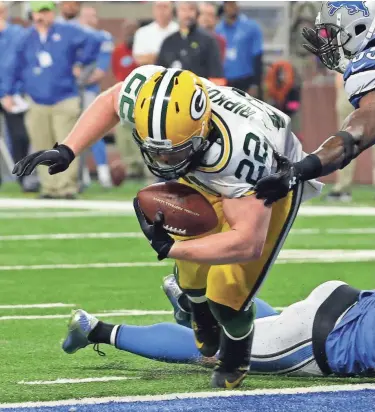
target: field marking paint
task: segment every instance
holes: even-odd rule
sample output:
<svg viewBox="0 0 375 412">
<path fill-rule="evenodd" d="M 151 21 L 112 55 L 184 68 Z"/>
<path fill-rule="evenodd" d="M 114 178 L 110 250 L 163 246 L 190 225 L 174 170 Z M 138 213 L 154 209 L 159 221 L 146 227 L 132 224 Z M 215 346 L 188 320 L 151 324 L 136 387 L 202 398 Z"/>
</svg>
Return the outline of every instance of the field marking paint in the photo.
<svg viewBox="0 0 375 412">
<path fill-rule="evenodd" d="M 44 309 L 51 308 L 57 308 L 72 307 L 76 307 L 76 305 L 75 304 L 55 303 L 44 303 L 42 304 L 26 304 L 6 305 L 0 305 L 0 309 L 27 309 L 40 308 Z"/>
<path fill-rule="evenodd" d="M 62 199 L 54 200 L 32 199 L 27 199 L 21 198 L 17 199 L 9 198 L 0 198 L 0 208 L 11 209 L 78 209 L 102 211 L 119 211 L 123 213 L 134 214 L 133 206 L 131 201 L 112 201 L 90 200 L 66 200 Z M 341 216 L 375 216 L 375 207 L 345 206 L 340 207 L 336 206 L 302 206 L 298 214 L 302 216 L 330 216 L 334 215 Z"/>
<path fill-rule="evenodd" d="M 24 241 L 47 240 L 63 240 L 86 239 L 108 239 L 131 238 L 144 238 L 143 233 L 139 232 L 89 232 L 87 233 L 66 233 L 46 234 L 8 235 L 0 236 L 0 241 Z M 375 228 L 355 228 L 337 229 L 333 228 L 331 229 L 306 228 L 302 229 L 292 229 L 290 234 L 297 235 L 317 235 L 334 234 L 332 235 L 341 234 L 375 234 Z"/>
<path fill-rule="evenodd" d="M 362 261 L 363 262 L 375 260 L 375 250 L 321 250 L 317 249 L 312 250 L 296 249 L 286 249 L 281 251 L 278 260 L 274 263 L 279 264 L 306 263 L 304 262 L 315 263 L 323 263 L 352 262 Z M 0 266 L 0 271 L 42 270 L 69 269 L 85 269 L 89 268 L 98 269 L 116 268 L 137 267 L 168 267 L 172 264 L 168 262 L 116 262 L 112 263 L 100 263 L 74 264 L 22 265 Z"/>
<path fill-rule="evenodd" d="M 173 314 L 173 311 L 161 310 L 119 310 L 117 311 L 106 311 L 102 313 L 96 313 L 91 315 L 101 318 L 118 317 L 141 316 L 152 316 L 169 315 Z M 71 314 L 59 314 L 55 315 L 14 315 L 0 316 L 0 321 L 15 320 L 38 320 L 65 319 L 69 319 L 71 316 Z"/>
<path fill-rule="evenodd" d="M 132 380 L 141 379 L 140 377 L 112 376 L 106 376 L 108 377 L 86 378 L 80 378 L 74 379 L 62 378 L 51 381 L 21 381 L 17 384 L 24 385 L 49 385 L 72 384 L 88 383 L 97 382 L 104 382 L 117 381 Z"/>
<path fill-rule="evenodd" d="M 50 211 L 42 212 L 13 212 L 0 212 L 0 219 L 18 219 L 16 220 L 25 219 L 39 219 L 72 218 L 79 218 L 102 217 L 116 217 L 127 216 L 132 215 L 128 212 L 124 212 L 118 211 L 113 212 L 109 211 L 91 211 L 86 210 L 86 211 L 57 212 L 48 212 Z"/>
<path fill-rule="evenodd" d="M 331 228 L 322 229 L 314 228 L 307 228 L 303 229 L 293 229 L 291 230 L 291 234 L 300 235 L 323 235 L 330 234 L 334 235 L 339 234 L 375 234 L 375 228 L 347 228 L 343 229 Z"/>
<path fill-rule="evenodd" d="M 24 235 L 10 235 L 0 236 L 0 241 L 24 241 L 47 240 L 58 240 L 81 239 L 106 239 L 129 238 L 145 238 L 144 234 L 140 232 L 102 232 L 100 233 L 77 233 L 55 234 L 46 234 Z"/>
<path fill-rule="evenodd" d="M 0 266 L 0 271 L 9 271 L 32 270 L 43 270 L 66 269 L 84 269 L 91 268 L 95 269 L 108 268 L 114 268 L 137 267 L 156 267 L 171 266 L 171 263 L 163 262 L 120 262 L 118 263 L 102 263 L 80 264 L 71 264 L 31 265 L 20 265 L 4 266 Z"/>
<path fill-rule="evenodd" d="M 133 396 L 125 397 L 111 397 L 95 398 L 73 399 L 55 401 L 35 402 L 13 403 L 6 403 L 0 404 L 0 409 L 35 408 L 46 407 L 69 406 L 105 404 L 115 402 L 119 403 L 142 402 L 157 402 L 182 399 L 220 398 L 243 396 L 249 397 L 256 396 L 287 395 L 335 392 L 353 392 L 367 390 L 375 391 L 375 384 L 346 384 L 341 385 L 335 385 L 319 386 L 296 388 L 270 389 L 261 389 L 250 391 L 239 390 L 196 392 L 197 393 L 176 393 L 161 395 Z"/>
<path fill-rule="evenodd" d="M 50 199 L 46 200 L 40 199 L 25 199 L 21 198 L 17 199 L 7 198 L 0 198 L 0 208 L 15 209 L 78 209 L 108 211 L 120 211 L 124 213 L 134 214 L 133 203 L 130 201 L 112 201 L 90 200 L 75 200 L 55 199 L 57 200 Z"/>
</svg>

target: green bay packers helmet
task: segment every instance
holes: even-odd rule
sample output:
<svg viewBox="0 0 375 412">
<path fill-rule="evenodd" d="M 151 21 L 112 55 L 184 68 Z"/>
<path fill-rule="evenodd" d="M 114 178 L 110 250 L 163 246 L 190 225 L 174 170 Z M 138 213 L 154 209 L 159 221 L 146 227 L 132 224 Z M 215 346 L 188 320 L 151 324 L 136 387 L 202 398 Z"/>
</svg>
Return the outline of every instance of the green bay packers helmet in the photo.
<svg viewBox="0 0 375 412">
<path fill-rule="evenodd" d="M 140 149 L 145 162 L 150 171 L 155 175 L 168 180 L 176 179 L 185 175 L 191 170 L 198 165 L 209 145 L 207 138 L 210 131 L 211 107 L 206 88 L 201 79 L 190 71 L 173 69 L 168 69 L 156 73 L 144 83 L 137 97 L 134 110 L 135 128 L 133 132 L 133 136 Z"/>
</svg>

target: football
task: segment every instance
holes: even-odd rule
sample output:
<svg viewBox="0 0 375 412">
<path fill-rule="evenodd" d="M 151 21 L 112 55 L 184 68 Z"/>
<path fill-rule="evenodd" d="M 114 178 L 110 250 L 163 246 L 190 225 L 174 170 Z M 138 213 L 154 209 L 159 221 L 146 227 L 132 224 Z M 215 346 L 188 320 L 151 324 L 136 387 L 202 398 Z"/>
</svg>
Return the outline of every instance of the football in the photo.
<svg viewBox="0 0 375 412">
<path fill-rule="evenodd" d="M 156 213 L 159 211 L 163 212 L 165 218 L 164 227 L 169 233 L 181 236 L 197 236 L 208 232 L 215 228 L 218 222 L 217 216 L 213 208 L 206 198 L 193 188 L 176 182 L 168 182 L 154 184 L 147 187 L 138 192 L 137 196 L 140 207 L 147 218 L 150 222 L 154 220 Z"/>
</svg>

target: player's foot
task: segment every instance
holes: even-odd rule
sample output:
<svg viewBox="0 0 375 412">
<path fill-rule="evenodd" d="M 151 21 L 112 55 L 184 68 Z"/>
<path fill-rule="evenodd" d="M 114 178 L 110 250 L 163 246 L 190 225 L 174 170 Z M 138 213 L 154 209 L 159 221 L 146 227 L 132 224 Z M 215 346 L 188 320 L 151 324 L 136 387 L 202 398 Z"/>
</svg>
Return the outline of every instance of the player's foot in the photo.
<svg viewBox="0 0 375 412">
<path fill-rule="evenodd" d="M 196 346 L 202 355 L 206 357 L 213 357 L 218 351 L 220 344 L 221 329 L 218 323 L 212 314 L 210 310 L 207 302 L 197 304 L 191 302 L 192 314 L 192 321 L 191 325 L 194 332 Z"/>
<path fill-rule="evenodd" d="M 162 288 L 172 305 L 174 310 L 174 316 L 177 323 L 183 326 L 191 327 L 191 319 L 190 306 L 186 295 L 182 291 L 179 287 L 176 280 L 175 275 L 172 274 L 167 276 L 163 279 L 163 283 Z"/>
<path fill-rule="evenodd" d="M 233 389 L 239 387 L 240 385 L 247 375 L 250 367 L 250 360 L 253 332 L 243 339 L 238 340 L 234 340 L 228 337 L 223 330 L 221 338 L 220 351 L 219 358 L 212 375 L 211 383 L 213 388 L 218 388 Z"/>
<path fill-rule="evenodd" d="M 72 312 L 72 315 L 68 325 L 68 332 L 67 336 L 62 345 L 63 350 L 68 354 L 72 354 L 81 349 L 87 346 L 93 342 L 89 342 L 88 336 L 98 323 L 98 319 L 85 311 L 80 309 L 79 309 Z"/>
<path fill-rule="evenodd" d="M 329 201 L 337 201 L 345 203 L 351 202 L 352 200 L 352 196 L 350 192 L 337 192 L 331 191 L 333 192 L 328 193 L 326 197 L 326 200 Z"/>
</svg>

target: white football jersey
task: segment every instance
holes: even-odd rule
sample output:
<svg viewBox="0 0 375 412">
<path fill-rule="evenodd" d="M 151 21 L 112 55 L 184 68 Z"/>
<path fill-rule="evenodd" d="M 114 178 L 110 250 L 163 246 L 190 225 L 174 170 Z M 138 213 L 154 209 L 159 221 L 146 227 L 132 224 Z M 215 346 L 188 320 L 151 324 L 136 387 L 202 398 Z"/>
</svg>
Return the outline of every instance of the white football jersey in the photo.
<svg viewBox="0 0 375 412">
<path fill-rule="evenodd" d="M 272 173 L 277 169 L 272 154 L 277 151 L 289 158 L 293 162 L 301 160 L 306 156 L 299 141 L 290 129 L 290 118 L 279 110 L 241 91 L 229 87 L 217 86 L 206 79 L 201 78 L 207 88 L 211 103 L 213 124 L 218 136 L 217 140 L 211 145 L 204 157 L 200 166 L 185 177 L 187 181 L 194 184 L 209 193 L 230 198 L 237 198 L 252 194 L 254 186 L 259 179 Z M 134 119 L 133 114 L 136 98 L 144 82 L 156 72 L 165 70 L 165 67 L 148 65 L 135 69 L 123 82 L 118 102 L 118 113 L 122 124 L 134 126 Z M 304 200 L 319 195 L 323 185 L 316 181 L 310 181 L 305 186 Z"/>
</svg>

